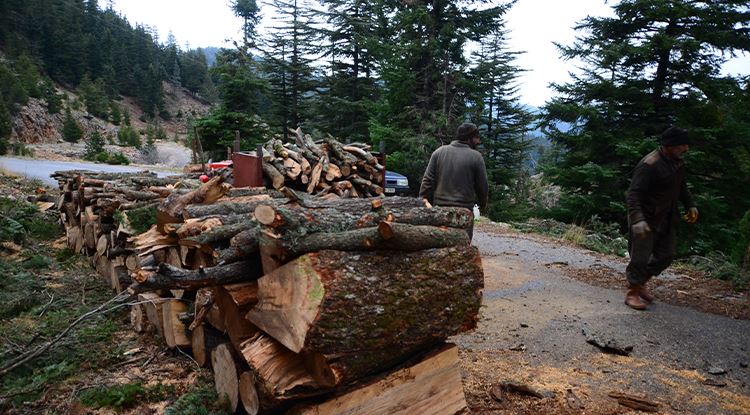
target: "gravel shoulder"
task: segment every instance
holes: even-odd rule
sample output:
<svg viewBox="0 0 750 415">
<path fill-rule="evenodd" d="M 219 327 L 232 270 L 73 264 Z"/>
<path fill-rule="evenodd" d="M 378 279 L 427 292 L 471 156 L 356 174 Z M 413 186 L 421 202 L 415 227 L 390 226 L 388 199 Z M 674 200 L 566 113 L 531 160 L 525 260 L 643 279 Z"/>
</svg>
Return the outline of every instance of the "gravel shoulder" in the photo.
<svg viewBox="0 0 750 415">
<path fill-rule="evenodd" d="M 658 413 L 692 413 L 750 414 L 750 321 L 701 311 L 701 298 L 686 290 L 685 304 L 672 305 L 661 300 L 676 284 L 688 291 L 695 278 L 671 272 L 659 278 L 666 282 L 655 291 L 659 299 L 645 312 L 634 311 L 623 304 L 625 262 L 619 258 L 600 255 L 546 238 L 508 232 L 480 224 L 475 232 L 474 243 L 481 250 L 485 275 L 485 290 L 479 325 L 476 331 L 453 338 L 460 347 L 465 389 L 472 414 L 560 414 L 577 413 L 598 414 L 629 413 L 609 395 L 612 391 L 641 396 L 659 405 Z M 547 396 L 540 399 L 513 393 L 497 393 L 496 385 L 506 380 L 530 386 Z M 630 350 L 627 356 L 608 353 L 586 341 L 593 339 L 621 350 Z M 747 295 L 726 292 L 717 301 L 737 300 L 747 308 Z M 575 278 L 583 270 L 593 270 L 600 280 L 596 287 L 590 279 Z"/>
</svg>

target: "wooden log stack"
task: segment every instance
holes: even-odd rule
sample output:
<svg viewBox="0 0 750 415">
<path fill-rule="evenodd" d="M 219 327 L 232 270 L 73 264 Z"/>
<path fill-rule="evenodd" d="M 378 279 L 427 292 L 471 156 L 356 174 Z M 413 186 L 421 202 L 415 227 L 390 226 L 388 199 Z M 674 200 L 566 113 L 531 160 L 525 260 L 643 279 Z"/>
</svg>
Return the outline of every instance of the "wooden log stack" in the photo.
<svg viewBox="0 0 750 415">
<path fill-rule="evenodd" d="M 290 133 L 294 138 L 294 143 L 285 143 L 278 139 L 271 139 L 262 146 L 262 170 L 270 188 L 279 189 L 284 187 L 326 198 L 340 197 L 345 198 L 373 197 L 383 194 L 384 190 L 382 186 L 386 169 L 369 150 L 369 146 L 361 143 L 344 144 L 330 136 L 315 142 L 309 134 L 304 134 L 299 127 Z"/>
<path fill-rule="evenodd" d="M 197 187 L 160 194 L 153 225 L 148 231 L 128 237 L 124 247 L 137 257 L 136 266 L 129 273 L 129 290 L 140 299 L 130 310 L 134 329 L 157 334 L 168 346 L 192 353 L 196 362 L 213 370 L 217 392 L 228 399 L 230 410 L 251 413 L 329 414 L 458 413 L 466 407 L 461 383 L 456 346 L 446 343 L 448 337 L 475 327 L 483 289 L 483 273 L 478 250 L 470 245 L 465 230 L 474 218 L 468 209 L 427 207 L 422 199 L 400 197 L 348 198 L 325 199 L 286 187 L 275 190 L 229 188 L 220 175 Z"/>
</svg>

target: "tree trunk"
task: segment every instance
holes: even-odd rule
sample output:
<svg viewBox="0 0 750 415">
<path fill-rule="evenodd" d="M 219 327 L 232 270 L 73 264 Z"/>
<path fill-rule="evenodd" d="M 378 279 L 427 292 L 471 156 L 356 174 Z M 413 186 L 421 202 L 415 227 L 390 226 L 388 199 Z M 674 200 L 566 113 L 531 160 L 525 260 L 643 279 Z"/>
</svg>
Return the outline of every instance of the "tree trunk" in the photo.
<svg viewBox="0 0 750 415">
<path fill-rule="evenodd" d="M 304 236 L 286 233 L 277 238 L 263 237 L 261 244 L 266 245 L 274 245 L 273 252 L 281 263 L 285 263 L 292 259 L 309 252 L 314 252 L 326 249 L 344 251 L 371 251 L 375 250 L 412 251 L 461 245 L 466 245 L 470 243 L 467 233 L 462 229 L 428 226 L 415 226 L 382 221 L 378 226 L 337 232 L 319 232 Z"/>
<path fill-rule="evenodd" d="M 477 248 L 465 245 L 448 248 L 433 249 L 408 253 L 380 253 L 325 251 L 304 255 L 259 279 L 259 302 L 248 314 L 249 320 L 295 353 L 306 353 L 314 357 L 316 378 L 338 385 L 397 363 L 413 353 L 431 346 L 451 336 L 475 327 L 483 289 L 483 273 Z"/>
<path fill-rule="evenodd" d="M 425 208 L 418 199 L 410 198 L 400 198 L 409 200 L 403 206 L 393 205 L 389 203 L 376 203 L 374 207 L 372 202 L 380 202 L 380 199 L 373 199 L 368 203 L 361 203 L 351 204 L 346 202 L 351 200 L 367 202 L 361 199 L 341 199 L 341 207 L 308 208 L 297 205 L 274 206 L 270 205 L 260 205 L 255 210 L 256 220 L 262 224 L 270 227 L 279 233 L 291 233 L 303 235 L 319 232 L 334 232 L 376 226 L 383 220 L 414 225 L 442 226 L 463 229 L 469 228 L 474 218 L 470 210 L 463 208 Z"/>
</svg>

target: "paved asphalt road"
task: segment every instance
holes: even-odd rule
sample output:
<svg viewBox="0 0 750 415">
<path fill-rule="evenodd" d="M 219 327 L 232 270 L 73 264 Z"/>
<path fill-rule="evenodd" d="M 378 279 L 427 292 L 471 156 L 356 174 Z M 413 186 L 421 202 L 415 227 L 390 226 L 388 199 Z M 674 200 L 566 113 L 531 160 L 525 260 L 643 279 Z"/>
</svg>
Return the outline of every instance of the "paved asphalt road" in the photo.
<svg viewBox="0 0 750 415">
<path fill-rule="evenodd" d="M 738 320 L 657 302 L 644 312 L 632 310 L 623 304 L 624 291 L 595 287 L 566 277 L 563 268 L 604 267 L 621 271 L 625 268 L 621 258 L 595 255 L 589 251 L 516 233 L 494 234 L 475 230 L 473 243 L 480 248 L 485 275 L 485 291 L 478 330 L 456 337 L 457 344 L 470 354 L 513 356 L 508 362 L 495 362 L 498 378 L 520 376 L 522 380 L 540 383 L 563 394 L 567 388 L 580 390 L 593 400 L 612 401 L 606 394 L 614 390 L 646 395 L 664 403 L 661 413 L 750 414 L 750 321 Z M 633 347 L 628 357 L 605 354 L 587 342 L 586 332 L 623 347 Z M 672 274 L 663 278 L 679 278 Z"/>
<path fill-rule="evenodd" d="M 6 157 L 0 157 L 0 170 L 3 170 L 43 181 L 46 185 L 57 186 L 57 182 L 50 177 L 55 171 L 74 170 L 88 170 L 96 172 L 134 172 L 146 170 L 156 173 L 160 177 L 179 174 L 181 172 L 161 169 L 152 169 L 142 166 L 127 166 L 100 164 L 95 163 L 29 159 Z"/>
</svg>

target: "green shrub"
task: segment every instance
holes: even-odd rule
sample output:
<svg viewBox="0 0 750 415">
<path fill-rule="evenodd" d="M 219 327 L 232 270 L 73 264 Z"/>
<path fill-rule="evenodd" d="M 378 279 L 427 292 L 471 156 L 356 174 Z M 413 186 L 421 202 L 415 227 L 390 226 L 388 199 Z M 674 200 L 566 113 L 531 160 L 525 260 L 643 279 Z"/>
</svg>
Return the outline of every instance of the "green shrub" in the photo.
<svg viewBox="0 0 750 415">
<path fill-rule="evenodd" d="M 33 157 L 33 150 L 27 147 L 24 143 L 18 142 L 12 144 L 12 153 L 15 155 L 20 156 Z"/>
<path fill-rule="evenodd" d="M 102 151 L 95 155 L 95 161 L 103 163 L 107 163 L 109 161 L 110 157 L 109 153 L 105 151 Z"/>
<path fill-rule="evenodd" d="M 53 263 L 53 259 L 47 256 L 43 255 L 36 254 L 25 260 L 22 264 L 23 268 L 31 270 L 32 269 L 44 269 L 49 268 L 52 263 Z"/>
<path fill-rule="evenodd" d="M 733 287 L 737 290 L 745 290 L 750 288 L 750 270 L 744 270 L 737 264 L 732 261 L 730 257 L 719 251 L 715 251 L 703 256 L 695 255 L 679 261 L 676 266 L 683 266 L 705 272 L 708 277 L 728 281 L 732 283 Z"/>
<path fill-rule="evenodd" d="M 98 131 L 94 131 L 86 142 L 85 147 L 84 159 L 94 161 L 92 160 L 97 160 L 97 156 L 104 150 L 104 146 L 105 142 L 103 137 Z"/>
<path fill-rule="evenodd" d="M 119 152 L 115 152 L 115 153 L 110 154 L 109 160 L 107 162 L 108 164 L 119 165 L 129 165 L 130 161 L 125 155 Z"/>
<path fill-rule="evenodd" d="M 74 143 L 80 140 L 83 134 L 83 131 L 79 124 L 73 118 L 69 108 L 66 111 L 65 119 L 63 125 L 63 129 L 62 133 L 64 141 L 72 142 Z"/>
<path fill-rule="evenodd" d="M 129 210 L 127 211 L 128 221 L 131 227 L 138 233 L 143 233 L 152 227 L 156 222 L 156 217 L 157 209 L 154 207 L 144 207 Z"/>
<path fill-rule="evenodd" d="M 36 205 L 23 200 L 16 200 L 2 197 L 0 200 L 0 241 L 12 241 L 16 243 L 23 243 L 29 238 L 41 240 L 45 240 L 53 238 L 59 234 L 61 230 L 59 226 L 50 226 L 50 223 L 55 223 L 56 220 L 51 213 L 40 212 Z"/>
</svg>

